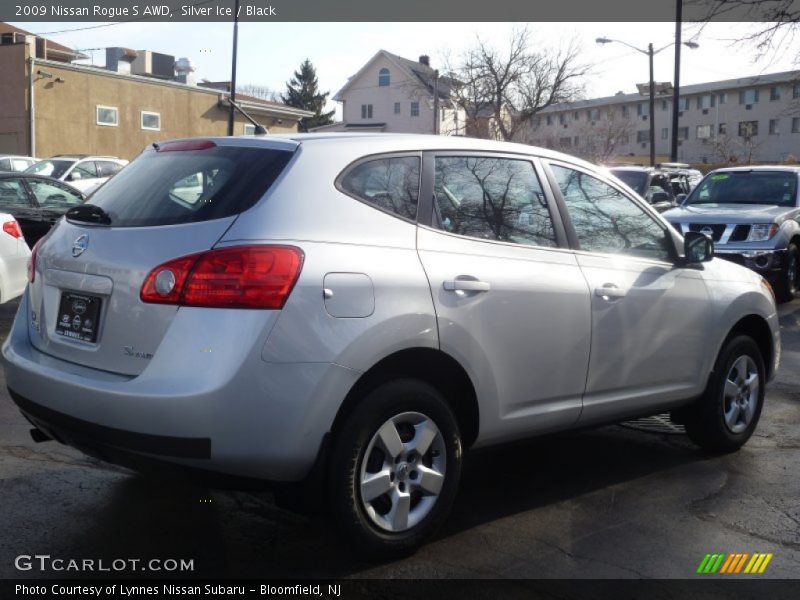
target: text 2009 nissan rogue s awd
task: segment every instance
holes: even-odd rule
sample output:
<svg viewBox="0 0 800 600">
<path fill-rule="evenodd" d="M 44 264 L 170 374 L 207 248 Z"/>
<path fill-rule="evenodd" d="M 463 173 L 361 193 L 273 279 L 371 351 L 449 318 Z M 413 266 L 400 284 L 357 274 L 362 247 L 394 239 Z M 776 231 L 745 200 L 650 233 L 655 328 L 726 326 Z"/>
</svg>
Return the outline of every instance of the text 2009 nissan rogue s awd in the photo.
<svg viewBox="0 0 800 600">
<path fill-rule="evenodd" d="M 670 410 L 697 444 L 718 451 L 733 451 L 748 441 L 760 416 L 766 385 L 780 362 L 778 324 L 772 291 L 759 275 L 726 261 L 712 260 L 713 244 L 704 234 L 689 232 L 685 239 L 617 180 L 572 157 L 522 145 L 432 136 L 326 135 L 181 140 L 154 144 L 82 206 L 73 209 L 35 249 L 28 287 L 3 352 L 10 395 L 42 435 L 123 464 L 153 461 L 273 482 L 318 481 L 338 524 L 371 557 L 412 551 L 445 518 L 456 494 L 464 449 Z"/>
</svg>

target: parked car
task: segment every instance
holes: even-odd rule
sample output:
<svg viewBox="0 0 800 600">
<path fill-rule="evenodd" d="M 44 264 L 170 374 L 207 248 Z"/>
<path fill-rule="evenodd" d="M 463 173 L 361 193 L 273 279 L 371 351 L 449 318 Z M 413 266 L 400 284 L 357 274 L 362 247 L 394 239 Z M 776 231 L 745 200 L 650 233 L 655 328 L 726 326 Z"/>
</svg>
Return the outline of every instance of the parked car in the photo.
<svg viewBox="0 0 800 600">
<path fill-rule="evenodd" d="M 108 156 L 68 155 L 58 155 L 51 158 L 37 162 L 25 171 L 27 173 L 47 176 L 67 182 L 74 187 L 82 191 L 93 190 L 120 171 L 130 161 Z"/>
<path fill-rule="evenodd" d="M 107 460 L 143 469 L 156 464 L 274 483 L 284 503 L 294 496 L 314 500 L 361 550 L 371 557 L 407 554 L 425 541 L 449 513 L 458 486 L 464 449 L 668 411 L 698 445 L 714 451 L 734 451 L 747 441 L 759 420 L 766 385 L 778 368 L 780 335 L 774 297 L 761 276 L 729 262 L 713 259 L 713 242 L 699 232 L 680 234 L 630 189 L 594 166 L 568 155 L 522 145 L 455 137 L 379 134 L 290 136 L 195 139 L 155 143 L 82 205 L 71 209 L 33 251 L 31 279 L 3 351 L 9 394 L 34 426 L 34 439 L 52 438 Z"/>
<path fill-rule="evenodd" d="M 798 179 L 800 168 L 779 166 L 747 167 L 717 169 L 707 175 L 680 207 L 667 212 L 664 216 L 681 232 L 696 231 L 705 233 L 713 238 L 719 256 L 750 268 L 761 274 L 774 285 L 778 300 L 789 301 L 797 295 L 800 272 L 800 202 L 798 198 Z"/>
<path fill-rule="evenodd" d="M 69 209 L 84 202 L 85 196 L 82 192 L 63 182 L 47 177 L 18 172 L 0 172 L 0 211 L 13 215 L 19 223 L 26 241 L 31 247 L 48 232 L 54 223 Z"/>
<path fill-rule="evenodd" d="M 17 222 L 12 215 L 0 212 L 0 268 L 0 305 L 20 296 L 24 291 L 27 284 L 27 265 L 31 252 L 23 237 L 23 233 Z"/>
<path fill-rule="evenodd" d="M 610 173 L 621 180 L 649 203 L 658 211 L 662 212 L 676 206 L 676 203 L 684 198 L 675 191 L 669 174 L 651 167 L 626 166 L 624 167 L 613 167 L 609 169 Z"/>
<path fill-rule="evenodd" d="M 684 163 L 668 162 L 666 163 L 660 163 L 657 165 L 661 170 L 672 173 L 673 172 L 678 172 L 684 174 L 687 178 L 690 190 L 694 188 L 703 178 L 703 174 L 700 170 L 691 168 L 690 164 Z"/>
<path fill-rule="evenodd" d="M 14 155 L 0 154 L 0 171 L 23 171 L 33 165 L 37 160 L 31 157 Z"/>
</svg>

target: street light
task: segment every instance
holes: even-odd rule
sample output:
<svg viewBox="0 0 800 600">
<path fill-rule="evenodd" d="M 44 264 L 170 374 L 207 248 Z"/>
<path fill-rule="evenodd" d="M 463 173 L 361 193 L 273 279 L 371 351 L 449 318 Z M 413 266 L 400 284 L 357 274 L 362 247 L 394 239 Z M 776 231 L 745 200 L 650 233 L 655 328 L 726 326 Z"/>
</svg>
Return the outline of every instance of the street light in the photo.
<svg viewBox="0 0 800 600">
<path fill-rule="evenodd" d="M 650 165 L 655 167 L 655 123 L 654 119 L 655 107 L 655 93 L 654 70 L 653 59 L 654 55 L 674 45 L 674 41 L 654 51 L 652 43 L 648 44 L 647 50 L 642 49 L 620 40 L 611 39 L 606 37 L 598 37 L 595 42 L 602 45 L 616 42 L 624 45 L 636 51 L 647 55 L 649 59 L 649 119 L 650 123 L 649 134 L 650 156 Z M 699 47 L 698 43 L 691 41 L 682 43 L 691 49 L 695 49 Z M 673 140 L 675 140 L 677 135 L 677 124 L 675 120 L 673 122 Z"/>
</svg>

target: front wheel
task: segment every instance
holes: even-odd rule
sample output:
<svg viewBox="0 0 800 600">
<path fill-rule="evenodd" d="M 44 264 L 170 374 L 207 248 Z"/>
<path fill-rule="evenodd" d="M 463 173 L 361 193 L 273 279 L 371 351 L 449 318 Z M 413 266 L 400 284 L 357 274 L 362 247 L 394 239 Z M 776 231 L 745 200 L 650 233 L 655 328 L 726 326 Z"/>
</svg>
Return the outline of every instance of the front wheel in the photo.
<svg viewBox="0 0 800 600">
<path fill-rule="evenodd" d="M 330 488 L 332 509 L 336 524 L 365 556 L 380 559 L 401 556 L 414 551 L 430 536 L 446 517 L 454 500 L 461 472 L 462 450 L 457 422 L 448 404 L 435 388 L 421 381 L 405 379 L 385 383 L 367 395 L 347 418 L 346 424 L 336 436 L 331 459 Z"/>
<path fill-rule="evenodd" d="M 737 450 L 750 438 L 759 420 L 765 395 L 765 371 L 763 359 L 756 343 L 749 336 L 739 335 L 728 340 L 721 350 L 705 393 L 687 412 L 685 420 L 686 431 L 691 440 L 706 450 L 717 452 L 729 452 Z"/>
<path fill-rule="evenodd" d="M 787 302 L 792 300 L 797 297 L 798 287 L 798 278 L 800 278 L 800 249 L 794 244 L 790 244 L 787 250 L 785 263 L 781 272 L 781 276 L 777 286 L 776 293 L 777 299 L 782 302 Z"/>
</svg>

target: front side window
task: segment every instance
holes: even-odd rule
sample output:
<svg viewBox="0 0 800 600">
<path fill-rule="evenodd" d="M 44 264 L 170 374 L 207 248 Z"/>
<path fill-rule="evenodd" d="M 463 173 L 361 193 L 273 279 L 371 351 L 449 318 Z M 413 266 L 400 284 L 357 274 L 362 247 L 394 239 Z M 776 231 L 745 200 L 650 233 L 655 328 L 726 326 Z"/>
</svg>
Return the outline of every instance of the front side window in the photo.
<svg viewBox="0 0 800 600">
<path fill-rule="evenodd" d="M 556 246 L 555 232 L 547 203 L 532 163 L 522 160 L 476 156 L 461 156 L 457 157 L 437 157 L 435 162 L 434 212 L 436 225 L 445 231 L 478 239 L 548 247 Z"/>
<path fill-rule="evenodd" d="M 70 181 L 79 181 L 85 179 L 91 179 L 99 177 L 97 171 L 94 161 L 85 161 L 77 163 L 76 165 L 67 178 Z"/>
<path fill-rule="evenodd" d="M 110 161 L 96 161 L 97 169 L 99 177 L 110 177 L 116 174 L 122 169 L 122 165 L 118 163 Z"/>
<path fill-rule="evenodd" d="M 29 167 L 24 172 L 34 174 L 60 179 L 74 163 L 74 160 L 51 159 L 40 161 Z"/>
<path fill-rule="evenodd" d="M 390 157 L 366 161 L 359 164 L 347 172 L 341 180 L 339 185 L 342 190 L 364 202 L 385 211 L 410 220 L 416 220 L 420 180 L 420 159 L 416 157 Z"/>
<path fill-rule="evenodd" d="M 563 197 L 582 250 L 601 253 L 630 255 L 659 260 L 669 260 L 666 232 L 663 226 L 620 191 L 593 176 L 571 168 L 553 165 L 552 169 Z"/>
<path fill-rule="evenodd" d="M 34 179 L 30 179 L 28 182 L 37 202 L 42 208 L 67 211 L 70 207 L 83 203 L 83 199 L 80 195 L 70 190 L 65 186 Z"/>
<path fill-rule="evenodd" d="M 386 68 L 382 68 L 379 72 L 378 81 L 378 85 L 381 87 L 385 87 L 390 85 L 390 71 Z"/>
<path fill-rule="evenodd" d="M 96 122 L 98 125 L 111 126 L 117 126 L 119 123 L 119 112 L 117 107 L 113 107 L 97 105 L 96 108 Z"/>
</svg>

